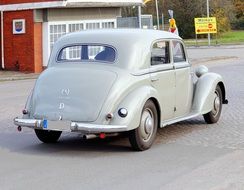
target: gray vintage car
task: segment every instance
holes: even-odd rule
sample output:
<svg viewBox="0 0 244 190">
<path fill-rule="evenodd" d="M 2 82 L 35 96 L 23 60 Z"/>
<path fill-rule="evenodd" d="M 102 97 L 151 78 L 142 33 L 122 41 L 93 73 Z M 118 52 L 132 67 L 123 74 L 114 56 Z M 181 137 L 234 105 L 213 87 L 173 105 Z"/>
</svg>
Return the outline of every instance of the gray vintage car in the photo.
<svg viewBox="0 0 244 190">
<path fill-rule="evenodd" d="M 222 104 L 227 103 L 225 87 L 221 76 L 215 73 L 210 73 L 205 66 L 200 66 L 192 72 L 183 41 L 180 37 L 168 32 L 152 30 L 130 29 L 119 29 L 105 30 L 82 31 L 77 33 L 72 33 L 60 38 L 54 45 L 49 61 L 48 67 L 39 77 L 23 111 L 23 117 L 14 119 L 14 123 L 20 127 L 29 127 L 34 129 L 37 136 L 44 143 L 56 142 L 63 131 L 76 132 L 85 135 L 96 135 L 102 138 L 106 135 L 123 132 L 127 133 L 132 147 L 136 150 L 145 150 L 151 147 L 156 137 L 157 128 L 202 115 L 207 123 L 214 123 L 218 121 L 222 110 Z"/>
</svg>

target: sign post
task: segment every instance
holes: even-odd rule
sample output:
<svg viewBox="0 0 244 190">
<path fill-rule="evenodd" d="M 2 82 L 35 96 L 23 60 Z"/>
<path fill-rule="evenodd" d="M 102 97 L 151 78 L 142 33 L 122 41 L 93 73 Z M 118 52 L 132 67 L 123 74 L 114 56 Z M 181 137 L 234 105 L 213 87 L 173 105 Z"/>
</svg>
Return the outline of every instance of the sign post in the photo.
<svg viewBox="0 0 244 190">
<path fill-rule="evenodd" d="M 207 16 L 209 19 L 209 0 L 207 0 Z M 208 33 L 208 46 L 210 46 L 210 33 Z"/>
</svg>

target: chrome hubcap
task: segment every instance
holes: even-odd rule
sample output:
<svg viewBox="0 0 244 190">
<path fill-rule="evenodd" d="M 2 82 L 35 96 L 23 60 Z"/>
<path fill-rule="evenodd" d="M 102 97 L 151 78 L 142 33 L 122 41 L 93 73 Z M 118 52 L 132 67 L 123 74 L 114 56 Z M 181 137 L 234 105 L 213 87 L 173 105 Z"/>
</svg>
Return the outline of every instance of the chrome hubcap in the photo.
<svg viewBox="0 0 244 190">
<path fill-rule="evenodd" d="M 153 126 L 153 121 L 151 117 L 147 117 L 145 124 L 145 131 L 148 135 L 149 134 L 152 132 Z"/>
<path fill-rule="evenodd" d="M 220 103 L 221 105 L 219 94 L 216 90 L 215 93 L 214 106 L 212 112 L 214 116 L 218 115 L 220 108 Z"/>
<path fill-rule="evenodd" d="M 145 109 L 142 114 L 141 120 L 139 128 L 141 137 L 142 137 L 143 141 L 148 142 L 151 137 L 153 133 L 154 123 L 154 117 L 152 111 L 149 109 Z"/>
</svg>

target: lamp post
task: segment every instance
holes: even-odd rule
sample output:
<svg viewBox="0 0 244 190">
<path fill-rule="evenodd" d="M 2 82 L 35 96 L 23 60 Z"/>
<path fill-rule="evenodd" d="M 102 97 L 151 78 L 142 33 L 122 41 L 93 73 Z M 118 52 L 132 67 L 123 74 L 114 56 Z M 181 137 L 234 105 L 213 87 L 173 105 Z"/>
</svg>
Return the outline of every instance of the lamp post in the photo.
<svg viewBox="0 0 244 190">
<path fill-rule="evenodd" d="M 158 4 L 158 0 L 155 0 L 156 9 L 157 19 L 157 29 L 159 30 L 160 29 L 159 26 L 159 15 Z"/>
</svg>

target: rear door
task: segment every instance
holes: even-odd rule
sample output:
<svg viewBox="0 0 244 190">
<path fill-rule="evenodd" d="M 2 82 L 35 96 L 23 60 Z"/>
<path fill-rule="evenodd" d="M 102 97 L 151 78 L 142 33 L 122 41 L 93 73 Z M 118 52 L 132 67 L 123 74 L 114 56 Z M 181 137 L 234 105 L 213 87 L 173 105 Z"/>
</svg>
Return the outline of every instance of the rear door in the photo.
<svg viewBox="0 0 244 190">
<path fill-rule="evenodd" d="M 161 108 L 161 121 L 165 121 L 166 120 L 171 119 L 174 117 L 175 95 L 175 73 L 173 65 L 170 54 L 171 54 L 170 41 L 168 40 L 160 40 L 153 43 L 151 51 L 151 61 L 150 74 L 152 87 L 153 85 L 159 93 L 159 101 Z"/>
</svg>

